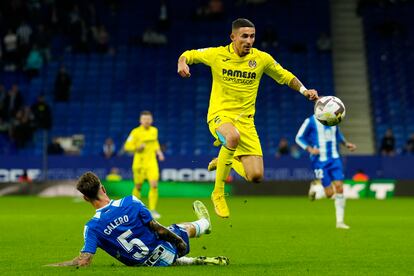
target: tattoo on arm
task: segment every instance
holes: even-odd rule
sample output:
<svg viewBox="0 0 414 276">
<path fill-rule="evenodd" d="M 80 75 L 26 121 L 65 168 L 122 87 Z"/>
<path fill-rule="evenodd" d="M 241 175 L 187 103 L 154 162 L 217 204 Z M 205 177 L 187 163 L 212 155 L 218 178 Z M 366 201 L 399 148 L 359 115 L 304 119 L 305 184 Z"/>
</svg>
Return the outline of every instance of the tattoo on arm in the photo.
<svg viewBox="0 0 414 276">
<path fill-rule="evenodd" d="M 88 253 L 81 253 L 79 256 L 74 259 L 70 261 L 63 262 L 50 265 L 51 266 L 88 266 L 92 261 L 94 254 Z"/>
<path fill-rule="evenodd" d="M 92 260 L 93 256 L 93 254 L 89 253 L 81 253 L 78 257 L 74 259 L 74 263 L 75 262 L 80 266 L 86 266 L 90 264 Z"/>
<path fill-rule="evenodd" d="M 151 220 L 149 224 L 150 228 L 157 233 L 160 238 L 164 240 L 172 243 L 178 245 L 176 244 L 180 243 L 184 241 L 177 235 L 154 220 Z"/>
<path fill-rule="evenodd" d="M 297 79 L 296 77 L 292 79 L 288 85 L 291 88 L 297 91 L 300 91 L 300 89 L 303 85 L 298 78 Z"/>
</svg>

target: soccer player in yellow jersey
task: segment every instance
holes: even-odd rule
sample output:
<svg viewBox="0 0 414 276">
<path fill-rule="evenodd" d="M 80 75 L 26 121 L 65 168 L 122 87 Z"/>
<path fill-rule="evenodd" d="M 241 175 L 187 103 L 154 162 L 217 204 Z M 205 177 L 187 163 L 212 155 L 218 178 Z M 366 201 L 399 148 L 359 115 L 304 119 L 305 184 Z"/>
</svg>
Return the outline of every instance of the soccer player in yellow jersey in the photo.
<svg viewBox="0 0 414 276">
<path fill-rule="evenodd" d="M 211 67 L 213 80 L 207 119 L 210 131 L 216 139 L 216 145 L 221 143 L 221 148 L 217 159 L 210 162 L 209 169 L 217 169 L 214 191 L 211 196 L 217 215 L 224 218 L 229 217 L 230 212 L 224 197 L 224 187 L 225 181 L 232 167 L 240 175 L 250 182 L 260 182 L 263 177 L 263 161 L 260 141 L 254 125 L 255 103 L 261 77 L 265 73 L 280 84 L 285 84 L 294 90 L 298 91 L 310 100 L 315 100 L 319 97 L 316 90 L 308 90 L 292 73 L 285 69 L 268 54 L 253 47 L 255 39 L 255 25 L 247 19 L 238 19 L 232 22 L 232 31 L 230 36 L 232 43 L 225 46 L 185 51 L 178 59 L 178 74 L 182 77 L 191 77 L 189 65 L 201 63 Z"/>
<path fill-rule="evenodd" d="M 154 218 L 160 218 L 160 216 L 156 209 L 158 198 L 158 189 L 159 171 L 157 159 L 157 155 L 160 161 L 164 161 L 164 156 L 160 148 L 158 140 L 158 129 L 152 125 L 154 119 L 150 111 L 142 111 L 140 115 L 140 126 L 133 129 L 126 140 L 124 147 L 125 151 L 133 152 L 134 156 L 132 168 L 135 187 L 131 193 L 136 197 L 141 199 L 141 191 L 144 180 L 147 179 L 150 185 L 150 188 L 148 198 L 149 208 Z"/>
</svg>

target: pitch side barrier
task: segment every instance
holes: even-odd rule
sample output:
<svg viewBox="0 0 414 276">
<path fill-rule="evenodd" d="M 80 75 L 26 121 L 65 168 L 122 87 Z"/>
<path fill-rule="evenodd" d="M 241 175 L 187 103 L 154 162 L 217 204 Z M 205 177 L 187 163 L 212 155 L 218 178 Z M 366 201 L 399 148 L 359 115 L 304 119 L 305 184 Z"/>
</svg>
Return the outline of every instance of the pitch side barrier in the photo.
<svg viewBox="0 0 414 276">
<path fill-rule="evenodd" d="M 394 196 L 414 196 L 414 181 L 396 181 L 389 179 L 378 179 L 366 182 L 357 182 L 350 180 L 345 180 L 344 190 L 347 198 L 351 199 L 368 198 L 383 199 L 390 198 Z M 237 196 L 306 196 L 309 186 L 309 181 L 269 181 L 258 184 L 236 181 L 226 185 L 226 194 Z M 39 181 L 27 183 L 20 183 L 14 182 L 0 183 L 0 196 L 13 195 L 37 195 L 46 197 L 67 196 L 81 197 L 81 194 L 75 189 L 76 181 L 72 180 L 56 180 L 52 181 Z M 184 197 L 197 198 L 209 198 L 214 186 L 214 182 L 189 182 L 161 181 L 159 184 L 159 191 L 160 197 L 173 197 L 180 198 Z M 134 185 L 132 180 L 125 180 L 114 182 L 102 181 L 109 195 L 114 198 L 119 198 L 130 195 Z M 148 195 L 149 185 L 144 185 L 142 193 L 145 198 Z"/>
<path fill-rule="evenodd" d="M 42 157 L 24 156 L 1 156 L 0 161 L 0 182 L 15 182 L 25 169 L 29 177 L 34 180 L 50 180 L 75 179 L 88 170 L 95 172 L 100 177 L 104 179 L 112 167 L 117 167 L 123 179 L 132 179 L 131 166 L 133 157 L 127 156 L 122 156 L 109 159 L 99 156 L 49 156 L 46 167 L 42 162 Z M 348 156 L 343 159 L 345 175 L 349 179 L 359 169 L 363 169 L 371 179 L 387 179 L 410 180 L 414 179 L 414 171 L 411 166 L 414 162 L 414 156 L 381 157 L 377 156 Z M 159 162 L 161 181 L 192 182 L 214 182 L 215 172 L 207 172 L 207 165 L 213 156 L 180 156 L 176 157 L 167 155 L 165 162 Z M 298 159 L 287 157 L 278 158 L 270 157 L 264 157 L 265 170 L 264 175 L 265 181 L 294 181 L 311 180 L 315 177 L 307 156 Z M 235 180 L 240 179 L 237 175 L 233 174 Z"/>
<path fill-rule="evenodd" d="M 414 181 L 398 181 L 391 179 L 372 179 L 374 180 L 364 182 L 360 181 L 344 180 L 344 193 L 347 198 L 352 199 L 369 198 L 382 199 L 391 198 L 394 196 L 414 196 Z M 258 184 L 254 184 L 243 182 L 235 182 L 232 189 L 233 195 L 248 196 L 246 195 L 267 196 L 302 196 L 307 195 L 310 185 L 309 181 L 270 181 Z"/>
</svg>

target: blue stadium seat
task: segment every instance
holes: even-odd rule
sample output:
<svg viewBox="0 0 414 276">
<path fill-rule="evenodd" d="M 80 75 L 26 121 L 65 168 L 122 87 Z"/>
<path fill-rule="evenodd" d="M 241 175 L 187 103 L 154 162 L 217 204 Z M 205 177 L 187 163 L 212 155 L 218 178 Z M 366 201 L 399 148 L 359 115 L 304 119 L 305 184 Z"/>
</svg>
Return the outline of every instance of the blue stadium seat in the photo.
<svg viewBox="0 0 414 276">
<path fill-rule="evenodd" d="M 211 75 L 208 68 L 201 66 L 192 66 L 193 77 L 187 80 L 180 79 L 175 73 L 177 54 L 188 48 L 198 48 L 225 44 L 227 35 L 223 28 L 225 21 L 211 22 L 189 22 L 185 19 L 191 16 L 191 9 L 181 9 L 180 17 L 176 16 L 168 35 L 171 43 L 165 48 L 148 48 L 140 46 L 129 46 L 130 38 L 139 35 L 136 30 L 146 28 L 153 17 L 152 11 L 157 13 L 160 3 L 128 1 L 121 5 L 117 15 L 112 15 L 103 9 L 97 8 L 97 18 L 108 27 L 115 50 L 115 55 L 79 54 L 64 51 L 69 40 L 64 36 L 53 39 L 53 52 L 61 55 L 61 59 L 49 62 L 38 77 L 28 83 L 24 76 L 2 73 L 1 80 L 8 85 L 17 81 L 31 99 L 43 91 L 52 96 L 55 77 L 61 63 L 65 64 L 72 77 L 71 101 L 67 103 L 53 103 L 54 126 L 52 133 L 58 135 L 81 133 L 88 135 L 83 155 L 100 153 L 102 143 L 106 137 L 113 136 L 117 145 L 121 144 L 130 130 L 138 124 L 138 117 L 141 110 L 148 109 L 154 113 L 155 123 L 159 128 L 161 137 L 167 145 L 167 154 L 193 155 L 217 154 L 217 149 L 211 146 L 213 140 L 205 123 L 211 88 Z M 279 49 L 268 49 L 281 64 L 290 69 L 304 81 L 324 91 L 333 91 L 332 56 L 318 53 L 314 46 L 315 38 L 330 25 L 328 0 L 308 1 L 292 0 L 292 8 L 304 14 L 291 18 L 287 7 L 273 0 L 254 9 L 234 5 L 231 1 L 226 1 L 230 18 L 240 14 L 253 17 L 258 26 L 270 26 L 275 28 L 281 41 Z M 312 112 L 312 108 L 300 95 L 292 93 L 289 88 L 279 86 L 270 78 L 264 77 L 258 94 L 256 123 L 263 145 L 274 148 L 281 135 L 293 137 L 298 126 Z M 391 110 L 377 121 L 382 124 L 398 123 L 398 108 L 403 102 L 414 103 L 414 97 L 404 92 L 414 84 L 409 84 L 412 66 L 392 71 L 378 65 L 378 52 L 395 53 L 394 47 L 403 47 L 402 43 L 394 45 L 385 45 L 368 57 L 368 64 L 372 64 L 379 73 L 375 74 L 377 86 L 371 89 L 383 94 L 383 87 L 387 87 L 387 94 L 398 83 L 400 101 L 393 101 L 388 106 L 389 99 L 384 97 L 384 101 L 373 101 L 374 108 Z M 307 53 L 293 54 L 283 45 L 299 39 L 305 41 L 308 47 Z M 314 21 L 306 33 L 296 32 L 306 25 L 305 14 L 312 7 Z M 193 6 L 193 1 L 185 0 L 176 2 L 177 7 Z M 410 56 L 410 50 L 398 56 L 397 63 L 389 64 L 395 68 L 400 58 Z M 398 129 L 398 135 L 405 135 L 413 126 Z M 279 22 L 288 22 L 282 27 L 268 18 L 278 18 Z M 36 151 L 38 144 L 35 138 L 35 145 L 24 153 Z M 253 16 L 260 13 L 262 17 Z M 172 8 L 172 14 L 177 12 Z M 184 26 L 187 32 L 182 32 Z"/>
</svg>

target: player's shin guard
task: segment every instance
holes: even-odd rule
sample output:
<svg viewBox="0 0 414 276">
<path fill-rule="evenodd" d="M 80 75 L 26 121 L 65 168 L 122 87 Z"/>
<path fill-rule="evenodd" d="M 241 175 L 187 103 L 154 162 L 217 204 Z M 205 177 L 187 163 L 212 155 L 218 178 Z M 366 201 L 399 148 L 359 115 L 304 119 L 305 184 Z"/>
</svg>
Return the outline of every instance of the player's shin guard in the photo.
<svg viewBox="0 0 414 276">
<path fill-rule="evenodd" d="M 343 194 L 336 194 L 335 196 L 335 200 L 336 218 L 336 222 L 339 223 L 343 223 L 344 221 L 344 216 L 345 202 L 345 198 Z"/>
<path fill-rule="evenodd" d="M 235 158 L 234 157 L 232 167 L 237 173 L 238 174 L 243 177 L 243 178 L 247 180 L 247 178 L 245 170 L 243 165 L 242 162 Z"/>
<path fill-rule="evenodd" d="M 217 166 L 215 183 L 215 187 L 213 193 L 215 193 L 220 195 L 224 194 L 224 189 L 225 181 L 229 174 L 232 166 L 235 149 L 231 149 L 224 146 L 222 146 L 219 153 L 218 158 Z"/>
<path fill-rule="evenodd" d="M 141 199 L 141 193 L 135 186 L 132 191 L 132 195 L 139 199 Z"/>
<path fill-rule="evenodd" d="M 148 198 L 149 202 L 149 208 L 151 211 L 156 209 L 158 198 L 158 188 L 150 187 Z"/>
</svg>

